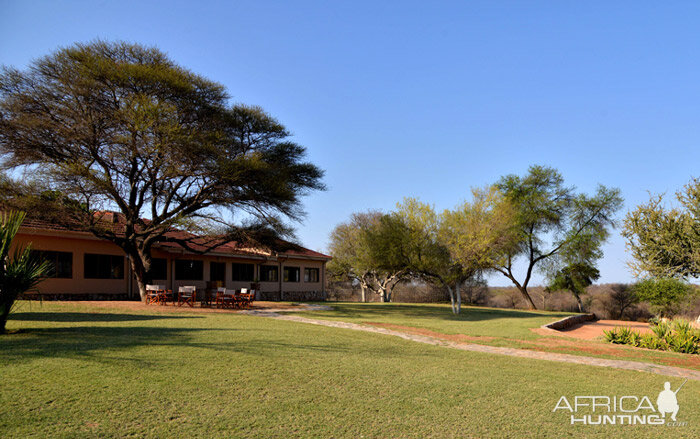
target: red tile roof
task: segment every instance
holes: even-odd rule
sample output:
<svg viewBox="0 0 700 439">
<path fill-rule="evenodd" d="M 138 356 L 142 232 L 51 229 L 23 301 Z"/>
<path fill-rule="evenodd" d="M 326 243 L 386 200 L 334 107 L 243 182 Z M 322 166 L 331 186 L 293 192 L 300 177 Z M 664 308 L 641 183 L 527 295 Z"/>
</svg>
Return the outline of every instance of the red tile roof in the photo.
<svg viewBox="0 0 700 439">
<path fill-rule="evenodd" d="M 173 228 L 165 234 L 166 238 L 174 241 L 156 243 L 155 248 L 166 252 L 181 251 L 190 251 L 177 241 L 187 241 L 187 245 L 197 253 L 211 253 L 265 257 L 273 256 L 273 252 L 269 249 L 246 246 L 234 241 L 227 241 L 217 245 L 216 238 L 210 238 L 202 236 L 197 236 L 189 232 Z M 70 224 L 66 222 L 62 223 L 27 217 L 21 228 L 37 230 L 59 232 L 77 232 L 95 236 L 77 222 Z M 330 256 L 279 239 L 281 247 L 287 248 L 277 254 L 281 256 L 323 259 L 331 260 Z M 117 234 L 123 226 L 123 221 L 117 216 L 117 222 L 105 221 Z"/>
</svg>

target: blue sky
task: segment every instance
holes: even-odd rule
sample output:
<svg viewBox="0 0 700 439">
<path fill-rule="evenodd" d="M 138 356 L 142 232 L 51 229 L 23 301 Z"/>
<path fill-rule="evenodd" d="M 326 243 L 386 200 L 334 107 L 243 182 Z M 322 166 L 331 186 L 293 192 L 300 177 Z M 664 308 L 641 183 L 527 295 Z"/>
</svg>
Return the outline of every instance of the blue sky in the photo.
<svg viewBox="0 0 700 439">
<path fill-rule="evenodd" d="M 97 38 L 125 40 L 158 46 L 183 66 L 226 85 L 234 101 L 260 105 L 285 124 L 308 149 L 309 159 L 326 170 L 327 191 L 306 198 L 307 219 L 298 226 L 298 237 L 308 247 L 324 251 L 330 230 L 353 212 L 371 208 L 389 210 L 405 196 L 416 196 L 442 210 L 467 199 L 472 186 L 482 186 L 507 173 L 523 174 L 531 163 L 558 167 L 568 183 L 590 193 L 598 183 L 621 188 L 627 203 L 622 213 L 648 199 L 647 191 L 673 193 L 700 173 L 700 51 L 700 2 L 597 2 L 525 1 L 417 2 L 223 2 L 89 1 L 33 2 L 0 0 L 0 64 L 24 67 L 31 60 L 60 47 Z M 624 242 L 616 230 L 605 250 L 601 282 L 630 281 Z M 508 285 L 505 279 L 494 277 L 493 285 Z"/>
</svg>

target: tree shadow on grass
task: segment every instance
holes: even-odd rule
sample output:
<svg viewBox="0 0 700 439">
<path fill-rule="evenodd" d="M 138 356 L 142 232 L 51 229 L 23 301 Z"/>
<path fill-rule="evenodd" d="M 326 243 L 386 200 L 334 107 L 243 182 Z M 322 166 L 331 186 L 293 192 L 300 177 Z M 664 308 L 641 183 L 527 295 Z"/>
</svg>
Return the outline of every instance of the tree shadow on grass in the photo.
<svg viewBox="0 0 700 439">
<path fill-rule="evenodd" d="M 324 339 L 280 335 L 277 330 L 264 331 L 259 329 L 195 327 L 185 328 L 138 326 L 75 326 L 71 327 L 31 328 L 0 338 L 0 366 L 27 362 L 49 358 L 61 358 L 83 360 L 103 364 L 119 365 L 128 364 L 140 367 L 167 367 L 200 350 L 208 351 L 200 355 L 221 358 L 221 353 L 226 353 L 231 361 L 240 355 L 265 358 L 288 355 L 303 357 L 310 354 L 377 356 L 399 360 L 411 357 L 425 357 L 433 354 L 427 353 L 408 353 L 401 344 L 364 345 L 334 338 Z M 145 346 L 158 350 L 157 354 L 139 349 Z"/>
<path fill-rule="evenodd" d="M 473 307 L 463 307 L 460 315 L 454 315 L 448 306 L 444 306 L 428 304 L 414 305 L 405 305 L 392 303 L 388 304 L 330 304 L 334 309 L 330 311 L 315 311 L 314 314 L 327 316 L 352 318 L 361 317 L 365 319 L 388 317 L 400 317 L 416 319 L 433 319 L 468 322 L 474 322 L 497 319 L 557 318 L 571 315 L 571 313 L 547 312 L 489 308 Z"/>
<path fill-rule="evenodd" d="M 71 358 L 88 358 L 99 361 L 104 358 L 108 358 L 106 354 L 114 355 L 115 351 L 125 350 L 146 346 L 158 346 L 167 345 L 186 346 L 192 341 L 194 331 L 218 331 L 214 328 L 184 328 L 137 326 L 130 327 L 114 326 L 97 327 L 93 326 L 72 326 L 68 327 L 34 328 L 22 329 L 13 334 L 0 337 L 0 363 L 9 363 L 50 357 Z"/>
<path fill-rule="evenodd" d="M 192 316 L 170 315 L 162 314 L 158 315 L 146 314 L 128 314 L 106 313 L 59 312 L 20 312 L 10 314 L 9 320 L 26 321 L 65 322 L 113 322 L 136 321 L 142 321 L 168 319 L 181 319 L 204 318 L 203 316 Z"/>
</svg>

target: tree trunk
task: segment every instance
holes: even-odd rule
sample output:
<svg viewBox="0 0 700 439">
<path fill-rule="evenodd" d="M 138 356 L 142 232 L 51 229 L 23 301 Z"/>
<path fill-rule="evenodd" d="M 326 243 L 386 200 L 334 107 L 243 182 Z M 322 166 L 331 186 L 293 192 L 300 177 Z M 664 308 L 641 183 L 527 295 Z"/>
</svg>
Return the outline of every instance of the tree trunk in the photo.
<svg viewBox="0 0 700 439">
<path fill-rule="evenodd" d="M 12 306 L 12 302 L 8 304 L 4 303 L 0 305 L 1 309 L 0 310 L 0 334 L 4 334 L 6 330 L 6 323 L 9 316 L 9 313 Z"/>
<path fill-rule="evenodd" d="M 459 308 L 457 304 L 457 300 L 454 293 L 453 289 L 448 285 L 445 285 L 450 295 L 451 302 L 451 306 L 453 314 L 459 314 Z"/>
<path fill-rule="evenodd" d="M 5 290 L 0 293 L 0 334 L 4 334 L 6 331 L 6 324 L 9 317 L 10 312 L 19 294 L 18 292 L 14 292 Z"/>
<path fill-rule="evenodd" d="M 387 302 L 386 291 L 385 287 L 381 287 L 381 285 L 378 289 L 379 294 L 381 302 L 384 303 L 386 303 Z"/>
<path fill-rule="evenodd" d="M 530 310 L 535 310 L 537 309 L 525 286 L 522 286 L 518 288 L 521 293 L 523 297 L 526 301 Z"/>
<path fill-rule="evenodd" d="M 582 301 L 579 295 L 578 294 L 574 294 L 575 298 L 576 299 L 579 313 L 584 313 Z"/>
<path fill-rule="evenodd" d="M 135 257 L 131 254 L 129 258 L 132 270 L 137 283 L 138 288 L 141 301 L 145 303 L 146 299 L 146 272 L 138 256 Z M 131 278 L 127 281 L 131 282 Z"/>
<path fill-rule="evenodd" d="M 455 287 L 456 305 L 456 313 L 454 314 L 460 314 L 461 310 L 461 298 L 460 283 L 458 282 Z"/>
<path fill-rule="evenodd" d="M 133 274 L 137 283 L 138 288 L 141 301 L 145 303 L 146 299 L 146 285 L 152 283 L 151 273 L 152 261 L 150 250 L 150 246 L 142 247 L 137 247 L 127 246 L 124 250 L 127 255 L 130 262 Z M 130 283 L 133 280 L 129 279 Z"/>
<path fill-rule="evenodd" d="M 364 303 L 366 302 L 366 287 L 365 285 L 361 283 L 361 302 Z"/>
</svg>

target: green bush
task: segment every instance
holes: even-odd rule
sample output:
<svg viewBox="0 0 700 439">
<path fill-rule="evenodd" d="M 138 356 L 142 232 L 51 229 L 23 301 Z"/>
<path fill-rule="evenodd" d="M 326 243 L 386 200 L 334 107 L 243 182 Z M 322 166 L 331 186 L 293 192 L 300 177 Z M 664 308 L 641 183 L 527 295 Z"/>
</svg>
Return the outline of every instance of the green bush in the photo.
<svg viewBox="0 0 700 439">
<path fill-rule="evenodd" d="M 5 332 L 6 323 L 10 312 L 17 297 L 21 294 L 33 288 L 46 277 L 50 269 L 48 262 L 40 260 L 32 253 L 30 245 L 25 247 L 18 246 L 11 252 L 12 242 L 25 218 L 25 212 L 0 212 L 0 335 Z"/>
<path fill-rule="evenodd" d="M 668 348 L 664 340 L 659 338 L 653 334 L 645 334 L 641 336 L 641 340 L 640 347 L 656 350 L 667 350 Z"/>
<path fill-rule="evenodd" d="M 660 339 L 665 340 L 668 335 L 669 335 L 671 331 L 671 327 L 667 322 L 660 321 L 656 324 L 650 324 L 651 329 L 654 334 Z"/>
<path fill-rule="evenodd" d="M 691 323 L 685 320 L 678 319 L 670 323 L 661 321 L 657 324 L 651 324 L 652 334 L 642 334 L 627 327 L 616 327 L 609 331 L 604 331 L 604 337 L 607 342 L 657 350 L 667 350 L 675 352 L 693 354 L 700 354 L 700 330 L 693 327 Z"/>
<path fill-rule="evenodd" d="M 616 327 L 609 331 L 604 331 L 604 334 L 606 341 L 617 344 L 638 345 L 639 341 L 639 334 L 632 330 L 628 327 Z"/>
<path fill-rule="evenodd" d="M 673 332 L 669 341 L 669 346 L 672 351 L 676 352 L 696 354 L 700 353 L 700 330 L 694 328 L 689 321 L 683 320 L 677 320 L 673 322 Z"/>
<path fill-rule="evenodd" d="M 671 316 L 678 313 L 681 303 L 694 292 L 693 287 L 689 284 L 681 280 L 672 278 L 650 278 L 637 283 L 633 288 L 634 293 L 642 301 L 647 302 L 651 305 L 652 311 L 661 316 Z"/>
</svg>

